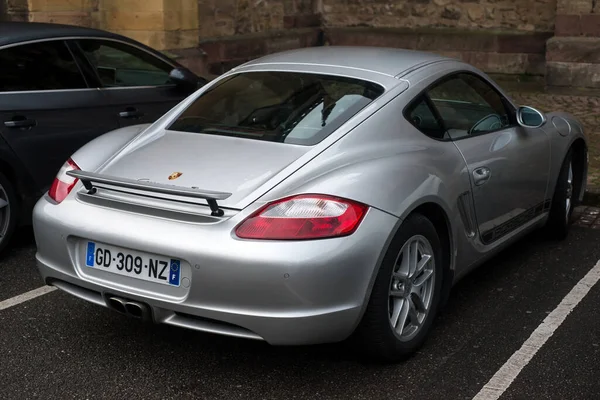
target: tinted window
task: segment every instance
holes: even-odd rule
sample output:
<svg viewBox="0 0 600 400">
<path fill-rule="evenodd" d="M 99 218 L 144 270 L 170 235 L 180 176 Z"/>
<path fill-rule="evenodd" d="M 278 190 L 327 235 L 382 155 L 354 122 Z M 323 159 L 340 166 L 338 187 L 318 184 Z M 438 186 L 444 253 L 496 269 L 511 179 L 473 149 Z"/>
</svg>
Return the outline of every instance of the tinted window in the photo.
<svg viewBox="0 0 600 400">
<path fill-rule="evenodd" d="M 131 46 L 117 42 L 87 39 L 78 42 L 86 57 L 94 68 L 104 86 L 111 87 L 156 86 L 170 84 L 169 72 L 174 68 L 160 59 L 146 52 Z"/>
<path fill-rule="evenodd" d="M 460 74 L 440 83 L 429 90 L 428 94 L 434 105 L 441 116 L 446 129 L 449 136 L 454 139 L 476 134 L 490 132 L 510 126 L 513 122 L 513 114 L 507 107 L 502 97 L 486 82 L 471 74 Z"/>
<path fill-rule="evenodd" d="M 15 46 L 0 51 L 0 91 L 20 91 L 77 89 L 88 87 L 78 67 L 65 43 L 61 41 L 53 41 Z"/>
<path fill-rule="evenodd" d="M 421 96 L 419 100 L 418 98 L 413 105 L 407 110 L 406 117 L 415 127 L 428 136 L 438 139 L 442 139 L 444 136 L 444 132 L 440 122 L 423 96 Z"/>
<path fill-rule="evenodd" d="M 373 100 L 383 93 L 383 87 L 361 80 L 322 75 L 286 72 L 249 72 L 235 75 L 203 94 L 191 104 L 169 128 L 173 130 L 206 134 L 231 136 L 252 139 L 306 145 L 313 145 L 322 140 Z"/>
</svg>

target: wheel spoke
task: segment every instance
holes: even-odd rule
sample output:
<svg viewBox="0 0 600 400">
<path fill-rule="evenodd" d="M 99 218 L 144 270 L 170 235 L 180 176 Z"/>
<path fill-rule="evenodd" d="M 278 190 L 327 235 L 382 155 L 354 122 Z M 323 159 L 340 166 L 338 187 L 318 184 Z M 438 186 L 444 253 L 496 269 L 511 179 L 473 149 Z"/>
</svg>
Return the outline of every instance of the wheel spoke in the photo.
<svg viewBox="0 0 600 400">
<path fill-rule="evenodd" d="M 396 328 L 403 306 L 405 302 L 405 299 L 401 298 L 397 298 L 393 300 L 395 301 L 394 302 L 392 315 L 390 320 L 394 329 Z"/>
<path fill-rule="evenodd" d="M 415 281 L 412 286 L 415 289 L 420 289 L 426 282 L 430 280 L 434 273 L 433 269 L 428 269 L 430 270 L 425 270 Z"/>
<path fill-rule="evenodd" d="M 5 200 L 0 198 L 0 209 L 2 209 L 8 205 L 8 202 Z"/>
<path fill-rule="evenodd" d="M 394 289 L 390 290 L 390 296 L 394 298 L 403 298 L 405 293 L 404 290 L 399 290 Z"/>
<path fill-rule="evenodd" d="M 415 241 L 411 243 L 410 243 L 409 247 L 410 251 L 409 256 L 409 277 L 412 277 L 415 273 L 417 268 L 418 262 L 418 243 L 419 242 Z"/>
<path fill-rule="evenodd" d="M 402 303 L 401 307 L 401 311 L 397 323 L 394 327 L 396 331 L 399 335 L 401 335 L 403 331 L 406 324 L 407 318 L 409 313 L 409 309 L 410 307 L 407 300 L 405 299 Z"/>
<path fill-rule="evenodd" d="M 431 260 L 431 256 L 427 254 L 423 254 L 417 265 L 416 270 L 416 274 L 420 273 L 428 262 Z"/>
<path fill-rule="evenodd" d="M 423 313 L 427 311 L 424 303 L 423 300 L 419 294 L 415 293 L 414 292 L 411 296 L 411 301 L 416 311 Z"/>
<path fill-rule="evenodd" d="M 407 247 L 403 249 L 400 259 L 399 257 L 399 263 L 394 273 L 394 277 L 403 279 L 408 277 L 409 275 L 409 247 L 411 246 L 405 246 Z"/>
<path fill-rule="evenodd" d="M 411 323 L 417 327 L 418 327 L 422 324 L 421 323 L 418 318 L 418 314 L 415 306 L 413 302 L 414 301 L 408 301 L 409 305 L 407 308 L 408 308 L 408 315 L 410 316 L 411 322 Z"/>
</svg>

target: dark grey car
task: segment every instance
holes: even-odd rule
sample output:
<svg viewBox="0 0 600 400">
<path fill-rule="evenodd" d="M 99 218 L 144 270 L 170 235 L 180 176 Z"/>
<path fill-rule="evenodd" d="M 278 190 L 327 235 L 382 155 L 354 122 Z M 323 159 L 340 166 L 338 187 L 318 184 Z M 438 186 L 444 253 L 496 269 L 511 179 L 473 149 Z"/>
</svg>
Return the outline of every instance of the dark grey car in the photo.
<svg viewBox="0 0 600 400">
<path fill-rule="evenodd" d="M 51 185 L 54 177 L 67 157 L 89 141 L 108 131 L 128 126 L 153 122 L 206 82 L 163 54 L 128 38 L 100 30 L 53 24 L 7 22 L 0 25 L 0 253 L 5 247 L 18 224 L 30 224 L 32 205 Z"/>
</svg>

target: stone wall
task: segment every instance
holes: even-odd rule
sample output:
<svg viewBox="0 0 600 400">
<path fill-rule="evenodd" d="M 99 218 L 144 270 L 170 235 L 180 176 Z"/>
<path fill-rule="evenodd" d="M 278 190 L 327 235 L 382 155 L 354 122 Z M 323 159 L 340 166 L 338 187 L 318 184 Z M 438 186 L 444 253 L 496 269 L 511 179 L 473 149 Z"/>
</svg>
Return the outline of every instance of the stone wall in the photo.
<svg viewBox="0 0 600 400">
<path fill-rule="evenodd" d="M 0 0 L 4 2 L 4 6 L 9 20 L 21 21 L 40 22 L 62 23 L 79 25 L 84 26 L 94 26 L 93 15 L 97 10 L 99 0 Z"/>
<path fill-rule="evenodd" d="M 558 87 L 569 87 L 600 88 L 600 4 L 595 0 L 558 0 L 557 11 L 555 37 L 548 41 L 546 58 L 547 62 L 546 75 L 547 84 Z"/>
<path fill-rule="evenodd" d="M 545 75 L 545 57 L 546 41 L 554 35 L 549 32 L 500 32 L 483 30 L 477 31 L 452 29 L 448 28 L 425 29 L 357 28 L 327 28 L 325 36 L 328 45 L 338 45 L 397 47 L 432 52 L 468 62 L 489 73 L 504 74 L 514 74 Z"/>
<path fill-rule="evenodd" d="M 496 29 L 516 31 L 539 32 L 553 32 L 557 7 L 557 0 L 410 0 L 400 1 L 378 0 L 323 0 L 323 18 L 326 26 L 333 27 L 365 26 L 374 27 L 412 28 L 433 27 L 472 29 Z"/>
<path fill-rule="evenodd" d="M 554 86 L 600 87 L 600 0 L 288 0 L 0 0 L 0 15 L 3 10 L 5 19 L 62 23 L 96 27 L 126 35 L 160 50 L 167 50 L 195 72 L 218 74 L 251 59 L 273 52 L 302 47 L 321 45 L 359 45 L 399 47 L 435 52 L 465 60 L 490 73 L 545 75 L 547 82 Z"/>
<path fill-rule="evenodd" d="M 302 47 L 314 46 L 319 43 L 321 20 L 318 10 L 318 1 L 314 0 L 198 0 L 199 30 L 199 47 L 206 55 L 205 60 L 207 71 L 212 74 L 220 74 L 235 66 L 254 58 L 274 52 Z M 176 51 L 180 54 L 190 54 L 189 50 L 184 52 Z"/>
<path fill-rule="evenodd" d="M 198 0 L 198 7 L 200 26 L 200 37 L 205 38 L 217 38 L 227 36 L 253 34 L 270 31 L 279 31 L 295 27 L 319 26 L 320 21 L 314 10 L 313 0 L 202 0 Z"/>
</svg>

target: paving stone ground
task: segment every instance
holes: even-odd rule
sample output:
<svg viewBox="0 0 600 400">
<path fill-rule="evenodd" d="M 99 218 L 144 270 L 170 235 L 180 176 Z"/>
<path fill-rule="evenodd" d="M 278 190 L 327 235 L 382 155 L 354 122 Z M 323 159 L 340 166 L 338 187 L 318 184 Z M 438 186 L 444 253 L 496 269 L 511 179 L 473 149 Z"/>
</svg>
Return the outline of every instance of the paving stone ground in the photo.
<svg viewBox="0 0 600 400">
<path fill-rule="evenodd" d="M 600 229 L 600 207 L 585 206 L 581 206 L 576 208 L 573 212 L 573 221 L 574 225 L 595 229 Z"/>
</svg>

